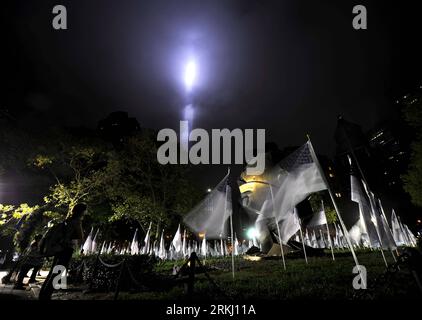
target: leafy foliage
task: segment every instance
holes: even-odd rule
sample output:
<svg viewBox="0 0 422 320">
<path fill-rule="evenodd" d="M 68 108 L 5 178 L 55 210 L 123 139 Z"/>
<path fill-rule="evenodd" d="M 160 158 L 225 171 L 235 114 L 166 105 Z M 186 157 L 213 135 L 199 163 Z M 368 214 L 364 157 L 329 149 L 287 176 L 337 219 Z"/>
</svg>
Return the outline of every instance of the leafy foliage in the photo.
<svg viewBox="0 0 422 320">
<path fill-rule="evenodd" d="M 335 210 L 332 206 L 326 204 L 330 203 L 330 199 L 326 199 L 326 192 L 322 191 L 323 192 L 319 192 L 312 194 L 312 195 L 309 199 L 313 212 L 318 212 L 321 208 L 321 201 L 324 201 L 324 208 L 326 217 L 329 224 L 337 221 L 337 214 Z"/>
<path fill-rule="evenodd" d="M 172 221 L 179 221 L 180 216 L 187 212 L 195 203 L 198 199 L 198 194 L 196 190 L 188 180 L 186 169 L 179 166 L 164 166 L 158 163 L 156 158 L 157 146 L 152 133 L 147 132 L 131 137 L 121 151 L 111 154 L 104 172 L 105 176 L 103 190 L 110 202 L 113 214 L 110 218 L 111 221 L 122 219 L 132 219 L 136 221 L 145 229 L 151 221 L 160 229 L 171 225 Z"/>
<path fill-rule="evenodd" d="M 22 218 L 19 231 L 14 238 L 19 242 L 25 244 L 31 235 L 21 236 L 27 231 L 35 232 L 39 227 L 26 228 L 25 226 L 37 222 L 45 225 L 49 219 L 63 220 L 74 205 L 79 202 L 88 203 L 88 222 L 95 224 L 113 223 L 120 220 L 138 224 L 145 230 L 151 221 L 154 226 L 153 230 L 160 230 L 164 228 L 173 228 L 180 220 L 180 216 L 186 212 L 197 202 L 198 198 L 196 190 L 187 178 L 187 167 L 160 165 L 156 159 L 157 143 L 153 132 L 146 130 L 129 138 L 117 148 L 93 134 L 77 135 L 62 131 L 55 131 L 51 139 L 32 138 L 33 148 L 28 150 L 27 159 L 19 164 L 25 163 L 26 169 L 44 177 L 49 176 L 51 183 L 49 190 L 43 197 L 43 203 L 32 207 L 26 203 L 16 207 L 5 206 L 0 207 L 0 226 L 10 222 L 4 229 L 12 233 L 18 220 Z M 12 165 L 11 160 L 7 165 Z"/>
<path fill-rule="evenodd" d="M 38 222 L 43 219 L 43 212 L 38 205 L 33 206 L 23 203 L 16 207 L 12 205 L 6 205 L 0 204 L 0 231 L 3 236 L 13 236 L 15 243 L 20 250 L 24 250 L 30 242 L 30 238 L 34 231 L 36 230 Z"/>
</svg>

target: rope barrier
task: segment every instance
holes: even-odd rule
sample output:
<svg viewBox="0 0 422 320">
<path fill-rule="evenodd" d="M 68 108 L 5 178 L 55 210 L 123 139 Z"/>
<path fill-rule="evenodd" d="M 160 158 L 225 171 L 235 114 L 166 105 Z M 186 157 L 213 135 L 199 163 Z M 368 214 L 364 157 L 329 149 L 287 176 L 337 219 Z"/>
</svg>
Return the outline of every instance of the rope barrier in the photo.
<svg viewBox="0 0 422 320">
<path fill-rule="evenodd" d="M 106 267 L 111 268 L 115 268 L 119 266 L 123 263 L 124 260 L 121 261 L 115 264 L 109 264 L 103 261 L 99 255 L 98 257 L 98 261 L 99 259 L 100 263 Z"/>
<path fill-rule="evenodd" d="M 127 270 L 129 275 L 131 279 L 135 284 L 136 286 L 140 287 L 143 285 L 137 281 L 134 276 L 128 265 L 126 265 L 126 270 Z"/>
</svg>

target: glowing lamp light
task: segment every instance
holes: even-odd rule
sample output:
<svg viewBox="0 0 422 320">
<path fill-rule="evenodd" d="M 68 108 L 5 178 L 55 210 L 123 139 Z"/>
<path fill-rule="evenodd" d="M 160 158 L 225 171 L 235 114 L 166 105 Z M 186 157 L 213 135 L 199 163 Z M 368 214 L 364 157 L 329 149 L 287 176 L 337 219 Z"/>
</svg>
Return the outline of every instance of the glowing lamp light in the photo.
<svg viewBox="0 0 422 320">
<path fill-rule="evenodd" d="M 255 189 L 256 183 L 252 182 L 251 182 L 243 184 L 239 187 L 240 193 L 253 192 Z"/>
<path fill-rule="evenodd" d="M 258 234 L 257 230 L 253 227 L 252 227 L 248 229 L 247 232 L 247 236 L 249 239 L 253 239 L 257 238 Z"/>
<path fill-rule="evenodd" d="M 190 123 L 193 119 L 194 115 L 194 110 L 192 105 L 190 104 L 186 106 L 185 107 L 184 112 L 184 116 L 185 120 L 189 121 Z"/>
<path fill-rule="evenodd" d="M 184 81 L 185 87 L 187 91 L 191 91 L 195 83 L 197 76 L 197 66 L 194 60 L 189 60 L 185 67 L 184 77 Z"/>
<path fill-rule="evenodd" d="M 248 255 L 243 257 L 244 260 L 253 261 L 260 261 L 262 258 L 258 256 L 250 256 Z"/>
</svg>

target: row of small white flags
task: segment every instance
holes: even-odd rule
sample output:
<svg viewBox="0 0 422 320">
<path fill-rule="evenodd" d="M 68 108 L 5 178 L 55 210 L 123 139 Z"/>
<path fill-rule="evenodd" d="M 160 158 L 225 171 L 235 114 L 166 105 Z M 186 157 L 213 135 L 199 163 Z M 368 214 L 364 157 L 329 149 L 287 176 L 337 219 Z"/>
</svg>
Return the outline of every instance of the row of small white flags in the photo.
<svg viewBox="0 0 422 320">
<path fill-rule="evenodd" d="M 417 244 L 417 240 L 415 236 L 410 230 L 407 225 L 402 223 L 400 219 L 396 214 L 394 210 L 392 210 L 391 220 L 391 224 L 393 236 L 395 243 L 399 246 L 416 246 Z"/>
<path fill-rule="evenodd" d="M 380 199 L 376 199 L 374 193 L 370 191 L 366 183 L 351 174 L 351 200 L 357 203 L 359 209 L 355 215 L 355 223 L 349 231 L 351 239 L 353 245 L 357 245 L 365 247 L 378 248 L 382 248 L 388 250 L 393 250 L 402 245 L 409 246 L 416 246 L 416 238 L 406 225 L 402 224 L 397 217 L 393 209 L 392 211 L 391 222 L 391 229 L 389 225 Z M 351 159 L 349 158 L 350 164 Z"/>
<path fill-rule="evenodd" d="M 98 247 L 96 243 L 97 236 L 99 231 L 97 230 L 94 237 L 92 228 L 82 247 L 84 255 L 100 253 L 101 254 L 129 254 L 133 255 L 140 254 L 153 255 L 163 259 L 182 259 L 188 257 L 193 251 L 203 257 L 219 257 L 231 255 L 231 250 L 234 250 L 234 255 L 239 255 L 244 253 L 254 244 L 250 241 L 241 243 L 235 236 L 234 247 L 233 249 L 229 241 L 223 239 L 210 241 L 204 237 L 201 241 L 187 240 L 186 230 L 181 234 L 180 224 L 177 230 L 170 245 L 166 246 L 164 239 L 164 230 L 162 233 L 159 241 L 156 240 L 151 243 L 150 234 L 151 224 L 145 236 L 143 247 L 141 246 L 138 237 L 138 228 L 135 232 L 131 243 L 125 246 L 120 246 L 115 242 L 103 243 Z"/>
<path fill-rule="evenodd" d="M 328 189 L 310 140 L 302 146 L 284 159 L 268 173 L 262 176 L 260 182 L 268 185 L 267 191 L 264 195 L 265 199 L 256 222 L 257 230 L 261 225 L 276 226 L 280 242 L 285 243 L 301 229 L 300 223 L 295 209 L 296 205 L 313 193 Z M 142 249 L 136 242 L 136 232 L 130 248 L 120 249 L 133 253 L 153 254 L 164 259 L 187 255 L 194 251 L 199 252 L 203 255 L 223 255 L 225 245 L 223 240 L 228 238 L 228 222 L 232 214 L 231 189 L 228 182 L 229 174 L 209 193 L 207 197 L 185 216 L 184 222 L 194 233 L 204 235 L 203 239 L 201 244 L 195 241 L 186 242 L 186 237 L 182 237 L 179 228 L 169 249 L 165 248 L 163 231 L 159 242 L 151 243 L 149 226 Z M 349 247 L 357 263 L 353 247 L 360 246 L 382 247 L 391 249 L 400 244 L 415 245 L 415 238 L 407 226 L 402 224 L 398 218 L 393 214 L 391 232 L 379 199 L 377 208 L 375 197 L 363 182 L 365 193 L 356 177 L 351 176 L 352 200 L 359 204 L 359 212 L 355 224 L 348 233 L 337 209 L 340 225 L 335 225 L 336 235 L 332 242 L 334 247 Z M 84 252 L 88 253 L 96 250 L 88 249 L 95 243 L 91 234 L 84 245 Z M 303 241 L 316 245 L 316 235 L 310 235 L 306 232 Z M 235 239 L 234 254 L 244 251 L 243 246 Z M 318 223 L 326 224 L 325 213 L 315 218 Z M 220 246 L 215 244 L 211 246 L 207 240 L 220 240 Z M 111 243 L 107 246 L 103 244 L 106 252 L 110 250 Z M 232 230 L 230 236 L 234 238 Z M 329 190 L 331 196 L 334 201 L 331 191 Z M 249 243 L 246 248 L 250 247 Z"/>
</svg>

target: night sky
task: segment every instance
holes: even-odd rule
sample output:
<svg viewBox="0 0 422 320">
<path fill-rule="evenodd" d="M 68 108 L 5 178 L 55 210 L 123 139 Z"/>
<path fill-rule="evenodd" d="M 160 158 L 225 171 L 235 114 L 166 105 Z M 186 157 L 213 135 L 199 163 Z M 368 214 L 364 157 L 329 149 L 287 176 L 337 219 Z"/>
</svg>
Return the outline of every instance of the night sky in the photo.
<svg viewBox="0 0 422 320">
<path fill-rule="evenodd" d="M 422 71 L 420 40 L 422 21 L 419 10 L 409 1 L 259 1 L 247 0 L 227 1 L 179 0 L 127 1 L 104 0 L 98 1 L 15 1 L 10 4 L 2 3 L 1 16 L 2 49 L 1 72 L 4 81 L 1 87 L 0 105 L 7 108 L 22 123 L 41 128 L 49 124 L 93 127 L 111 111 L 122 110 L 137 118 L 142 127 L 158 129 L 178 126 L 185 100 L 182 79 L 182 70 L 188 56 L 195 55 L 199 65 L 199 82 L 195 92 L 195 126 L 205 128 L 267 128 L 267 141 L 275 141 L 280 147 L 303 144 L 306 133 L 310 133 L 318 152 L 331 155 L 334 150 L 333 136 L 338 113 L 368 129 L 381 121 L 398 118 L 399 113 L 394 99 L 421 85 Z M 355 31 L 352 27 L 352 7 L 357 4 L 367 5 L 368 13 L 368 30 Z M 52 28 L 52 7 L 57 4 L 66 5 L 68 12 L 68 30 L 57 31 Z"/>
</svg>

